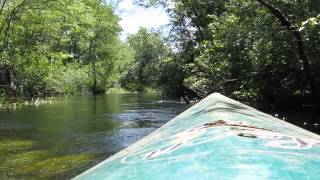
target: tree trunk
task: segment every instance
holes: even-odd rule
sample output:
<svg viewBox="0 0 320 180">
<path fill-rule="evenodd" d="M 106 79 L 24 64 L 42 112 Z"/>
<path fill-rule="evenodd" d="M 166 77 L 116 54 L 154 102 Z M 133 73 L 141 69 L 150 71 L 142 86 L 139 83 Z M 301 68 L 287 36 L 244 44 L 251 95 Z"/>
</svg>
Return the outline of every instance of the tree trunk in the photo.
<svg viewBox="0 0 320 180">
<path fill-rule="evenodd" d="M 278 18 L 283 26 L 291 33 L 293 37 L 297 47 L 297 51 L 300 59 L 303 63 L 303 69 L 307 80 L 312 92 L 312 94 L 316 99 L 318 96 L 318 90 L 313 76 L 310 67 L 310 63 L 306 54 L 304 46 L 304 43 L 300 33 L 298 29 L 292 25 L 292 22 L 277 8 L 267 2 L 263 0 L 255 0 L 258 2 L 269 10 L 270 10 L 273 15 Z"/>
<path fill-rule="evenodd" d="M 95 56 L 92 60 L 93 75 L 93 83 L 92 92 L 93 94 L 97 94 L 97 90 L 98 92 L 97 87 L 97 79 L 96 64 L 96 59 Z"/>
<path fill-rule="evenodd" d="M 0 50 L 0 52 L 2 52 L 7 48 L 9 39 L 9 32 L 10 34 L 13 19 L 13 15 L 14 16 L 16 11 L 13 11 L 10 15 L 7 20 L 8 22 L 6 29 L 5 28 L 3 39 L 2 46 Z M 1 30 L 0 34 L 2 32 Z"/>
<path fill-rule="evenodd" d="M 93 80 L 93 83 L 91 88 L 92 94 L 95 94 L 93 95 L 97 94 L 97 79 L 96 75 L 97 77 L 96 68 L 96 63 L 97 57 L 95 53 L 96 53 L 95 50 L 96 50 L 95 47 L 94 43 L 92 41 L 91 44 L 90 51 L 91 57 L 90 61 L 91 60 L 92 69 L 93 77 L 92 76 Z"/>
<path fill-rule="evenodd" d="M 0 14 L 1 16 L 5 5 L 7 1 L 8 0 L 3 0 L 0 11 Z"/>
<path fill-rule="evenodd" d="M 0 48 L 0 55 L 7 47 L 9 42 L 9 37 L 12 27 L 14 19 L 14 18 L 19 12 L 23 7 L 25 4 L 26 0 L 23 1 L 11 10 L 11 11 L 3 24 L 0 29 L 0 36 L 3 40 L 2 39 L 2 44 Z M 5 3 L 1 4 L 4 6 L 6 1 L 3 2 Z M 5 29 L 5 25 L 7 22 L 7 26 Z M 1 14 L 2 12 L 3 8 L 2 10 L 1 8 Z M 2 34 L 4 34 L 3 36 L 2 38 Z M 3 31 L 4 29 L 4 33 Z"/>
</svg>

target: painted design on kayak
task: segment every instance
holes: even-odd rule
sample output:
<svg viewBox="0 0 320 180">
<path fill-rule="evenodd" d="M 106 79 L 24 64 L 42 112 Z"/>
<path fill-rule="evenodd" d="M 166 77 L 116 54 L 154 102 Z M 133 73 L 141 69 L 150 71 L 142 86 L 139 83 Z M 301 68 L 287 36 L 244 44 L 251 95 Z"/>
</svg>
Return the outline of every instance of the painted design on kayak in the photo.
<svg viewBox="0 0 320 180">
<path fill-rule="evenodd" d="M 230 129 L 226 133 L 224 138 L 231 136 L 237 136 L 247 138 L 258 138 L 264 140 L 268 140 L 265 145 L 269 147 L 287 149 L 306 149 L 311 148 L 314 146 L 320 146 L 320 142 L 312 139 L 307 139 L 295 137 L 283 134 L 267 129 L 248 125 L 242 122 L 237 123 L 230 121 L 218 120 L 211 123 L 207 123 L 201 126 L 190 129 L 177 134 L 173 136 L 171 142 L 169 146 L 146 153 L 142 155 L 142 160 L 149 160 L 157 157 L 164 154 L 170 153 L 184 146 L 189 146 L 195 145 L 194 140 L 208 130 L 212 130 L 215 128 L 226 128 Z M 208 144 L 208 141 L 203 142 Z M 197 141 L 196 145 L 200 143 Z"/>
</svg>

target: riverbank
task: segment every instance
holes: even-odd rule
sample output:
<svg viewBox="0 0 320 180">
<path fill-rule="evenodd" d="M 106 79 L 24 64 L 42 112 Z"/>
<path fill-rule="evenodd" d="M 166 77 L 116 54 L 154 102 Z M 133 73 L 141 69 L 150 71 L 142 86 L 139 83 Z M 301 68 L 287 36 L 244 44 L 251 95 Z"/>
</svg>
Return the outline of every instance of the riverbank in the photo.
<svg viewBox="0 0 320 180">
<path fill-rule="evenodd" d="M 46 95 L 34 97 L 24 97 L 16 98 L 5 96 L 0 96 L 0 108 L 5 109 L 17 109 L 26 106 L 38 106 L 44 104 L 51 104 L 55 103 L 55 101 L 56 97 L 63 96 L 84 95 L 88 95 L 91 93 L 73 93 L 71 94 L 57 93 L 54 95 L 46 96 Z M 144 92 L 134 91 L 130 91 L 120 87 L 109 88 L 105 93 L 99 94 L 95 94 L 102 96 L 102 95 L 115 94 L 121 95 L 122 94 L 134 94 L 145 93 L 159 95 L 159 96 L 163 94 L 162 90 L 151 88 L 146 88 L 142 91 Z"/>
<path fill-rule="evenodd" d="M 51 104 L 55 103 L 55 97 L 39 97 L 35 98 L 24 98 L 20 99 L 14 98 L 16 99 L 10 99 L 4 100 L 0 102 L 0 109 L 11 109 L 13 110 L 21 108 L 27 106 L 39 106 L 45 104 Z"/>
</svg>

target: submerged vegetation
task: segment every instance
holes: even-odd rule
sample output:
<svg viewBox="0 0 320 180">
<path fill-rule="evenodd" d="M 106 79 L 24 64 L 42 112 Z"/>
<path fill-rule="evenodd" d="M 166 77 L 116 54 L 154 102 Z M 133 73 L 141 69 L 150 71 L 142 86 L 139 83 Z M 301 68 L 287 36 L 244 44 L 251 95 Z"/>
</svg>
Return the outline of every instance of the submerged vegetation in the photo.
<svg viewBox="0 0 320 180">
<path fill-rule="evenodd" d="M 37 145 L 35 141 L 17 140 L 0 140 L 0 157 L 7 157 L 5 158 L 1 158 L 0 171 L 0 176 L 2 179 L 21 178 L 30 177 L 35 174 L 39 174 L 39 179 L 47 179 L 58 178 L 62 174 L 84 166 L 93 161 L 95 155 L 91 154 L 62 155 L 59 157 L 52 157 L 51 152 L 47 151 L 37 150 L 31 150 Z M 11 154 L 8 156 L 4 155 Z"/>
<path fill-rule="evenodd" d="M 114 5 L 100 0 L 51 0 L 40 2 L 36 0 L 2 0 L 0 14 L 0 103 L 4 104 L 11 98 L 35 97 L 65 93 L 89 93 L 93 94 L 136 91 L 144 91 L 149 88 L 161 91 L 166 95 L 184 97 L 203 97 L 213 92 L 218 91 L 233 97 L 252 101 L 263 100 L 269 103 L 280 103 L 294 100 L 298 103 L 316 103 L 320 93 L 320 46 L 320 4 L 315 0 L 300 1 L 278 0 L 260 0 L 250 1 L 242 0 L 212 1 L 190 0 L 135 0 L 140 6 L 161 6 L 166 9 L 171 19 L 171 29 L 168 37 L 164 37 L 162 32 L 142 28 L 135 34 L 129 36 L 126 42 L 122 42 L 119 37 L 121 30 L 119 24 L 120 18 L 115 14 Z"/>
</svg>

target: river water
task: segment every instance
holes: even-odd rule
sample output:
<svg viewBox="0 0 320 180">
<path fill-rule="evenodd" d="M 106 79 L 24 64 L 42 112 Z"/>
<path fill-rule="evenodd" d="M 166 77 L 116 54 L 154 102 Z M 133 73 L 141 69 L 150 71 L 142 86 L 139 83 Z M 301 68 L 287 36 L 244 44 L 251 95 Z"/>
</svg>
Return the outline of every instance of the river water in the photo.
<svg viewBox="0 0 320 180">
<path fill-rule="evenodd" d="M 180 103 L 180 101 L 171 100 L 162 102 L 158 96 L 150 94 L 129 94 L 125 95 L 85 96 L 59 97 L 55 98 L 55 103 L 37 106 L 24 107 L 18 110 L 0 110 L 0 179 L 68 179 L 78 174 L 137 141 L 155 130 L 187 108 L 187 106 Z"/>
<path fill-rule="evenodd" d="M 53 104 L 46 104 L 38 106 L 30 106 L 15 110 L 0 110 L 0 179 L 69 179 L 100 162 L 110 156 L 132 144 L 152 132 L 189 107 L 176 100 L 160 101 L 160 96 L 149 94 L 126 94 L 124 95 L 84 96 L 72 96 L 56 97 Z M 286 120 L 318 133 L 319 129 L 316 125 L 320 116 L 319 112 L 310 112 L 300 113 L 296 111 L 282 111 L 279 113 L 275 110 L 268 110 L 269 113 L 280 117 L 286 117 Z"/>
</svg>

